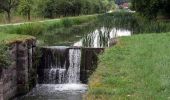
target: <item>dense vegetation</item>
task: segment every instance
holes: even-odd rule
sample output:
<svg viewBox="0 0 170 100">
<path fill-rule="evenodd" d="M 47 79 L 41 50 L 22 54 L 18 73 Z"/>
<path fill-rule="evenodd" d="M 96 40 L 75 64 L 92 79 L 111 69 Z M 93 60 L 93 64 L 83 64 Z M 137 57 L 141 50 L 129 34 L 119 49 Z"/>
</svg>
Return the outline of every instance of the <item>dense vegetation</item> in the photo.
<svg viewBox="0 0 170 100">
<path fill-rule="evenodd" d="M 4 33 L 15 34 L 30 35 L 35 36 L 42 35 L 44 33 L 54 30 L 58 28 L 67 28 L 71 27 L 75 25 L 79 25 L 85 23 L 91 22 L 96 19 L 97 15 L 90 15 L 88 16 L 84 16 L 72 17 L 68 17 L 57 20 L 48 21 L 40 22 L 29 23 L 18 25 L 14 25 L 2 26 L 0 27 L 0 31 Z"/>
<path fill-rule="evenodd" d="M 103 27 L 105 27 L 105 32 L 110 32 L 113 28 L 130 30 L 133 34 L 145 33 L 149 33 L 156 32 L 154 33 L 169 32 L 170 30 L 170 24 L 169 22 L 159 21 L 148 20 L 136 15 L 135 13 L 123 12 L 113 12 L 115 13 L 110 13 L 98 15 L 81 16 L 77 17 L 69 17 L 63 18 L 59 20 L 51 20 L 43 22 L 41 22 L 29 23 L 20 25 L 12 26 L 14 25 L 0 27 L 0 31 L 4 33 L 14 34 L 29 35 L 36 36 L 38 40 L 39 40 L 41 44 L 52 45 L 70 45 L 77 41 L 82 37 L 86 37 L 84 42 L 88 44 L 90 40 L 91 42 L 93 37 L 87 37 L 86 36 L 89 32 L 90 33 L 94 32 L 97 28 L 99 30 Z M 105 40 L 109 39 L 108 35 L 103 37 Z"/>
<path fill-rule="evenodd" d="M 170 57 L 170 48 L 169 44 L 170 38 L 170 33 L 164 33 L 160 34 L 145 34 L 135 35 L 131 37 L 124 37 L 120 38 L 118 44 L 115 46 L 106 50 L 105 53 L 100 56 L 100 62 L 96 71 L 91 77 L 89 81 L 89 88 L 87 96 L 87 100 L 143 100 L 166 100 L 169 98 L 170 86 L 170 82 L 169 78 L 170 74 L 170 61 L 169 63 Z"/>
<path fill-rule="evenodd" d="M 100 15 L 99 15 L 97 20 L 99 21 L 97 22 L 100 26 L 100 27 L 104 26 L 111 29 L 113 28 L 122 29 L 131 30 L 133 34 L 148 33 L 154 33 L 169 32 L 170 30 L 170 22 L 166 21 L 159 21 L 159 20 L 157 21 L 149 20 L 137 15 L 138 14 L 126 12 L 113 12 L 115 13 L 111 13 Z"/>
<path fill-rule="evenodd" d="M 73 16 L 83 14 L 101 13 L 102 13 L 106 12 L 111 9 L 114 5 L 113 1 L 111 4 L 108 0 L 49 0 L 45 1 L 43 0 L 42 4 L 38 6 L 43 6 L 39 8 L 41 8 L 41 10 L 39 10 L 42 15 L 46 17 L 52 18 L 58 16 Z"/>
<path fill-rule="evenodd" d="M 25 35 L 13 34 L 1 33 L 0 31 L 0 44 L 7 44 L 12 43 L 18 41 L 22 41 L 27 39 L 34 38 L 33 36 Z"/>
<path fill-rule="evenodd" d="M 10 64 L 10 58 L 8 50 L 8 47 L 3 44 L 0 44 L 0 69 L 3 68 L 7 68 Z"/>
<path fill-rule="evenodd" d="M 142 15 L 149 18 L 156 18 L 156 17 L 161 15 L 162 17 L 162 15 L 168 17 L 170 17 L 170 1 L 168 0 L 131 0 L 132 2 L 132 8 L 138 12 Z"/>
<path fill-rule="evenodd" d="M 33 38 L 35 37 L 24 35 L 10 34 L 0 33 L 0 70 L 1 68 L 5 68 L 9 67 L 9 66 L 11 63 L 11 59 L 9 49 L 8 44 L 11 43 L 18 41 L 22 41 L 26 39 Z"/>
<path fill-rule="evenodd" d="M 83 34 L 85 34 L 90 33 L 87 31 L 94 30 L 95 28 L 93 24 L 95 23 L 92 23 L 96 20 L 98 15 L 91 15 L 87 16 L 69 17 L 68 17 L 60 19 L 61 20 L 50 20 L 42 22 L 29 23 L 20 25 L 16 25 L 2 26 L 0 27 L 0 31 L 4 33 L 12 34 L 29 35 L 36 36 L 39 41 L 38 43 L 45 45 L 45 44 L 50 45 L 57 45 L 64 44 L 68 45 L 73 42 L 76 41 L 77 41 L 82 37 L 76 37 L 77 35 L 79 36 L 83 36 Z"/>
<path fill-rule="evenodd" d="M 114 0 L 0 0 L 0 10 L 2 13 L 7 15 L 7 18 L 10 23 L 11 19 L 11 15 L 15 15 L 17 16 L 19 15 L 26 16 L 29 21 L 31 18 L 31 16 L 43 17 L 48 18 L 53 18 L 67 16 L 75 16 L 85 14 L 104 13 L 112 9 L 114 9 Z"/>
</svg>

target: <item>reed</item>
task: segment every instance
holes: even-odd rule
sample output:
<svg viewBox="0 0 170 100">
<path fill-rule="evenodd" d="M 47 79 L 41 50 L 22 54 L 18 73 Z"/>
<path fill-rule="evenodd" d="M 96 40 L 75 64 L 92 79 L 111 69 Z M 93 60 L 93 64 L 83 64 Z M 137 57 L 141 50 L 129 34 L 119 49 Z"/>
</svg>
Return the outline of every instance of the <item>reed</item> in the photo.
<svg viewBox="0 0 170 100">
<path fill-rule="evenodd" d="M 120 12 L 115 12 L 110 14 L 110 13 L 98 16 L 98 23 L 101 27 L 104 26 L 108 28 L 114 28 L 112 27 L 119 29 L 124 29 L 131 30 L 133 34 L 147 33 L 151 33 L 155 32 L 153 33 L 169 32 L 170 30 L 170 23 L 165 21 L 161 21 L 151 20 L 146 19 L 139 16 L 134 13 L 126 12 L 118 11 Z"/>
</svg>

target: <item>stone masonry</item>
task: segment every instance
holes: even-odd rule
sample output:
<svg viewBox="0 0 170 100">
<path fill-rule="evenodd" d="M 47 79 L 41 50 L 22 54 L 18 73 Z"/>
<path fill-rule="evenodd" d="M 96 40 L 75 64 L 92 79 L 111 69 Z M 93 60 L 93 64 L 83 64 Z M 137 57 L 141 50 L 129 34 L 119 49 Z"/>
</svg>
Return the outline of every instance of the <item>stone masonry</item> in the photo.
<svg viewBox="0 0 170 100">
<path fill-rule="evenodd" d="M 11 65 L 4 69 L 0 67 L 0 100 L 8 100 L 13 98 L 16 96 L 22 95 L 27 93 L 30 89 L 31 88 L 29 84 L 30 83 L 29 80 L 31 73 L 33 69 L 32 67 L 33 59 L 32 60 L 35 51 L 36 41 L 37 40 L 31 39 L 30 40 L 22 41 L 10 44 L 10 48 L 9 48 L 11 59 Z"/>
</svg>

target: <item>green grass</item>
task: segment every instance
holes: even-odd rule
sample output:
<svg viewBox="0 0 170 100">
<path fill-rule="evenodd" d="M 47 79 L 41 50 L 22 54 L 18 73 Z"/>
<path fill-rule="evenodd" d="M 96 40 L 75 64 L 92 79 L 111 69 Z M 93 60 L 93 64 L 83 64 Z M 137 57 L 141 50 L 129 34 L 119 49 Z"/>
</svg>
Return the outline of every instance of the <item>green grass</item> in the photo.
<svg viewBox="0 0 170 100">
<path fill-rule="evenodd" d="M 10 43 L 18 41 L 24 41 L 28 39 L 34 39 L 34 37 L 26 35 L 10 34 L 0 33 L 0 43 Z"/>
<path fill-rule="evenodd" d="M 99 15 L 95 15 L 95 14 L 93 15 L 88 15 L 73 17 L 69 17 L 58 19 L 50 20 L 46 20 L 43 22 L 39 22 L 27 23 L 19 25 L 12 25 L 4 26 L 0 26 L 0 32 L 3 33 L 11 34 L 11 36 L 16 35 L 14 34 L 23 35 L 29 35 L 34 36 L 40 41 L 39 44 L 40 45 L 57 45 L 66 44 L 74 41 L 78 41 L 80 39 L 75 37 L 78 35 L 79 35 L 83 36 L 84 32 L 84 30 L 88 30 L 83 28 L 86 28 L 88 24 L 89 27 L 90 25 L 89 24 L 93 22 L 97 17 Z"/>
<path fill-rule="evenodd" d="M 164 33 L 160 34 L 149 34 L 135 35 L 131 37 L 124 37 L 120 38 L 118 44 L 112 48 L 108 48 L 100 57 L 100 59 L 98 67 L 94 73 L 89 80 L 89 89 L 87 94 L 85 98 L 88 100 L 166 100 L 170 99 L 170 43 L 169 45 L 170 37 L 170 33 Z"/>
<path fill-rule="evenodd" d="M 89 15 L 85 16 L 71 17 L 68 17 L 60 19 L 53 20 L 49 20 L 42 22 L 36 22 L 23 24 L 19 25 L 15 25 L 1 26 L 0 28 L 0 32 L 12 34 L 20 34 L 29 35 L 38 36 L 56 29 L 57 28 L 67 28 L 71 27 L 75 25 L 79 25 L 85 23 L 91 22 L 92 20 L 96 19 L 96 16 L 98 15 Z"/>
<path fill-rule="evenodd" d="M 9 54 L 9 49 L 8 45 L 12 43 L 18 42 L 22 42 L 27 40 L 27 39 L 31 40 L 29 39 L 36 39 L 34 37 L 26 35 L 9 34 L 1 33 L 0 33 L 0 68 L 9 68 L 6 66 L 10 66 L 11 62 L 11 58 Z"/>
</svg>

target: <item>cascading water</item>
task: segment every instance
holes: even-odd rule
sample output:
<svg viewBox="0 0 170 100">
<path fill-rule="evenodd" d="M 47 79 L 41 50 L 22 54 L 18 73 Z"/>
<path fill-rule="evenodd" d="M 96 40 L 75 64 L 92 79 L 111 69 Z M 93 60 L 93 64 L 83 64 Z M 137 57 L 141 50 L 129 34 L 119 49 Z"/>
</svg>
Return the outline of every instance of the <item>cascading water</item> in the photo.
<svg viewBox="0 0 170 100">
<path fill-rule="evenodd" d="M 41 68 L 38 69 L 40 69 L 39 74 L 39 83 L 42 84 L 73 84 L 80 83 L 80 74 L 81 56 L 81 50 L 77 48 L 71 48 L 73 49 L 67 48 L 56 47 L 54 48 L 43 48 L 45 49 L 45 53 L 43 53 L 43 58 L 41 62 L 45 62 L 40 65 Z"/>
<path fill-rule="evenodd" d="M 43 55 L 41 61 L 41 63 L 38 69 L 39 83 L 40 84 L 61 84 L 66 83 L 67 80 L 66 80 L 68 65 L 69 61 L 68 63 L 68 48 L 64 47 L 52 47 L 54 48 L 50 47 L 51 48 L 46 47 L 48 48 L 43 48 L 42 51 Z"/>
<path fill-rule="evenodd" d="M 70 49 L 69 52 L 69 63 L 70 63 L 68 71 L 68 83 L 79 83 L 80 81 L 80 71 L 81 57 L 81 50 L 77 49 Z"/>
<path fill-rule="evenodd" d="M 129 36 L 131 35 L 131 31 L 127 30 L 112 28 L 112 29 L 104 27 L 102 27 L 100 28 L 95 30 L 91 33 L 87 35 L 87 36 L 83 38 L 79 41 L 73 44 L 73 46 L 81 46 L 86 47 L 99 48 L 108 47 L 110 46 L 110 42 L 113 42 L 109 40 L 111 40 L 117 38 L 115 37 L 125 36 Z"/>
<path fill-rule="evenodd" d="M 80 75 L 81 55 L 81 49 L 79 48 L 59 47 L 44 47 L 46 48 L 42 48 L 42 54 L 41 63 L 38 69 L 38 82 L 37 86 L 24 98 L 29 98 L 28 100 L 32 99 L 33 100 L 43 100 L 68 100 L 82 100 L 82 95 L 87 89 L 87 85 L 85 84 L 81 84 L 80 79 Z"/>
</svg>

